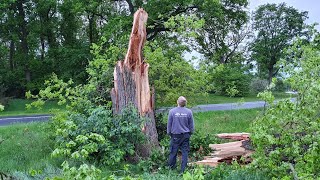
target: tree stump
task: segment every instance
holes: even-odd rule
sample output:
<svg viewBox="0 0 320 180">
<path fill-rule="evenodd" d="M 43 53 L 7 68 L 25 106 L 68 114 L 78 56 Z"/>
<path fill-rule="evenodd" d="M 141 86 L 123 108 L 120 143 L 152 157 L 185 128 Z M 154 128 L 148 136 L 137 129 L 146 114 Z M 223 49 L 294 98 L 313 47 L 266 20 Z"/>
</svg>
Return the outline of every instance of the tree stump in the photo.
<svg viewBox="0 0 320 180">
<path fill-rule="evenodd" d="M 146 117 L 147 121 L 142 131 L 147 135 L 147 143 L 138 146 L 139 154 L 145 157 L 149 156 L 152 148 L 159 146 L 157 130 L 156 129 L 154 109 L 154 92 L 151 95 L 148 77 L 148 72 L 149 64 L 143 61 L 142 49 L 146 40 L 146 25 L 148 14 L 141 8 L 135 12 L 134 17 L 132 31 L 130 37 L 128 49 L 124 61 L 118 61 L 114 70 L 114 87 L 111 91 L 111 95 L 113 106 L 112 106 L 114 114 L 121 114 L 122 109 L 126 108 L 129 104 L 133 104 L 138 110 L 141 117 Z"/>
</svg>

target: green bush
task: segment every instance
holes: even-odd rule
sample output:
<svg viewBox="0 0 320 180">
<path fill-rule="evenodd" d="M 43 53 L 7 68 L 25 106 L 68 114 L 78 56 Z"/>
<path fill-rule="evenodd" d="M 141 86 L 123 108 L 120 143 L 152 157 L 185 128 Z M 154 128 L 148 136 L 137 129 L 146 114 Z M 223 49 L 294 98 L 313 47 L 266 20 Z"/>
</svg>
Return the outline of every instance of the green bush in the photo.
<svg viewBox="0 0 320 180">
<path fill-rule="evenodd" d="M 283 92 L 289 89 L 290 89 L 290 85 L 281 79 L 277 79 L 276 83 L 275 84 L 275 91 L 279 92 Z"/>
<path fill-rule="evenodd" d="M 201 159 L 204 156 L 208 155 L 212 150 L 209 146 L 209 144 L 214 144 L 218 140 L 209 134 L 206 134 L 200 133 L 197 129 L 192 135 L 190 139 L 190 155 L 197 160 Z"/>
<path fill-rule="evenodd" d="M 249 80 L 250 76 L 240 67 L 233 65 L 227 65 L 221 64 L 215 68 L 213 73 L 211 73 L 211 78 L 213 83 L 214 89 L 217 94 L 229 96 L 239 96 L 239 97 L 247 95 L 249 92 Z"/>
<path fill-rule="evenodd" d="M 7 106 L 7 104 L 9 103 L 9 99 L 11 98 L 5 97 L 5 92 L 7 89 L 5 85 L 1 84 L 0 85 L 0 111 L 3 111 L 5 106 Z"/>
<path fill-rule="evenodd" d="M 170 104 L 176 101 L 177 98 L 182 94 L 187 97 L 205 93 L 211 88 L 208 85 L 208 75 L 205 71 L 196 69 L 188 62 L 184 59 L 182 55 L 186 47 L 179 44 L 173 44 L 165 49 L 161 48 L 162 45 L 157 42 L 148 43 L 144 49 L 144 53 L 146 61 L 150 63 L 149 76 L 150 80 L 150 84 L 154 85 L 155 89 L 156 101 L 158 105 L 159 103 L 166 104 Z"/>
<path fill-rule="evenodd" d="M 256 94 L 263 91 L 267 88 L 268 84 L 268 81 L 266 79 L 254 78 L 250 83 L 250 91 L 255 94 Z"/>
<path fill-rule="evenodd" d="M 56 129 L 58 147 L 53 152 L 54 155 L 62 155 L 76 159 L 83 160 L 88 160 L 92 162 L 97 162 L 101 164 L 112 165 L 118 163 L 127 156 L 133 156 L 135 153 L 135 145 L 142 142 L 144 137 L 141 131 L 141 125 L 144 121 L 140 117 L 136 109 L 131 106 L 123 110 L 122 114 L 118 116 L 113 116 L 110 110 L 104 107 L 100 107 L 93 110 L 89 117 L 78 113 L 74 113 L 68 116 L 66 121 L 63 121 L 62 116 L 56 116 L 54 121 L 56 121 L 55 129 Z"/>
<path fill-rule="evenodd" d="M 235 163 L 230 166 L 231 165 L 222 164 L 205 175 L 205 179 L 212 180 L 210 179 L 227 180 L 269 180 L 270 178 L 263 172 L 262 171 L 249 168 L 245 167 L 242 167 L 236 163 Z"/>
<path fill-rule="evenodd" d="M 296 102 L 293 102 L 288 99 L 277 103 L 270 106 L 262 117 L 259 117 L 253 125 L 252 141 L 256 149 L 254 159 L 253 166 L 266 172 L 271 176 L 276 178 L 291 179 L 318 179 L 320 176 L 320 122 L 320 73 L 320 61 L 319 50 L 311 46 L 304 46 L 300 44 L 296 44 L 293 48 L 288 50 L 289 54 L 297 55 L 292 58 L 292 63 L 282 61 L 285 71 L 289 76 L 286 81 L 290 84 L 292 88 L 298 91 L 298 96 Z M 267 96 L 263 97 L 268 101 L 273 98 L 267 93 L 263 93 Z"/>
</svg>

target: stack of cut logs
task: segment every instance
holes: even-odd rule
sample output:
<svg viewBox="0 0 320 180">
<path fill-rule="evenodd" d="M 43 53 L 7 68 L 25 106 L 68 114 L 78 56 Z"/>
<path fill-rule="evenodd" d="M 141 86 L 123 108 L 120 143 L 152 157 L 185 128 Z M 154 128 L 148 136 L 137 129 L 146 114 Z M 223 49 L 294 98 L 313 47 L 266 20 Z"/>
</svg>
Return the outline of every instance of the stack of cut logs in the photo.
<svg viewBox="0 0 320 180">
<path fill-rule="evenodd" d="M 215 167 L 219 164 L 224 162 L 225 163 L 229 164 L 233 161 L 237 161 L 242 164 L 247 164 L 251 162 L 253 160 L 249 157 L 253 152 L 254 151 L 250 149 L 250 144 L 249 133 L 222 133 L 224 134 L 219 134 L 217 135 L 219 138 L 226 139 L 236 140 L 237 141 L 220 144 L 211 144 L 208 146 L 214 150 L 215 151 L 209 155 L 211 156 L 207 156 L 201 161 L 195 162 L 195 164 L 211 166 L 211 167 Z"/>
</svg>

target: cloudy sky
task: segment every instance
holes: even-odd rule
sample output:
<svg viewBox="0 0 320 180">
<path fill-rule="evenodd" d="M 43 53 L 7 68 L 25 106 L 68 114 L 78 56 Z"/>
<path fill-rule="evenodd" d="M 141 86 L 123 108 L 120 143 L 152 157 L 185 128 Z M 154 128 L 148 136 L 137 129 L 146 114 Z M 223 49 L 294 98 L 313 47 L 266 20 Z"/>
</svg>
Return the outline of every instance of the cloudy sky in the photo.
<svg viewBox="0 0 320 180">
<path fill-rule="evenodd" d="M 308 11 L 308 15 L 309 19 L 306 22 L 309 24 L 316 23 L 316 22 L 320 24 L 320 0 L 249 0 L 249 8 L 251 12 L 256 10 L 257 9 L 259 5 L 261 5 L 269 3 L 274 3 L 278 4 L 284 2 L 289 6 L 291 6 L 299 10 L 300 11 Z M 194 50 L 190 53 L 186 53 L 185 56 L 186 59 L 191 59 L 192 56 L 198 58 L 202 56 L 197 52 Z M 320 30 L 320 25 L 319 24 L 316 28 L 319 32 Z"/>
<path fill-rule="evenodd" d="M 308 11 L 308 14 L 309 18 L 307 21 L 308 24 L 315 23 L 315 22 L 320 23 L 320 0 L 249 0 L 250 5 L 249 6 L 251 11 L 254 11 L 260 5 L 268 3 L 276 3 L 276 4 L 284 2 L 289 6 L 291 6 L 301 11 Z M 318 30 L 320 30 L 319 24 L 317 27 Z"/>
</svg>

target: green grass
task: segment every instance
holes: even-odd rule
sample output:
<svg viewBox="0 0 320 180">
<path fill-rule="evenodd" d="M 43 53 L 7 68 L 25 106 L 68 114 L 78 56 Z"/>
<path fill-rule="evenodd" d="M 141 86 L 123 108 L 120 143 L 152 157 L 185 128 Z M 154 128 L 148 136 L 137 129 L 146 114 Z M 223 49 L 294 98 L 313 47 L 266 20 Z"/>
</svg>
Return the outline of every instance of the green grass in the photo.
<svg viewBox="0 0 320 180">
<path fill-rule="evenodd" d="M 220 111 L 216 111 L 204 112 L 194 113 L 195 128 L 200 130 L 200 132 L 213 135 L 219 133 L 224 133 L 245 132 L 249 132 L 249 128 L 252 121 L 261 113 L 262 109 L 240 109 L 242 110 Z"/>
<path fill-rule="evenodd" d="M 48 165 L 55 166 L 59 166 L 62 162 L 58 162 L 50 157 L 52 150 L 53 152 L 54 140 L 49 136 L 50 130 L 48 123 L 41 123 L 37 123 L 19 124 L 7 126 L 0 127 L 0 172 L 7 172 L 11 173 L 15 171 L 28 172 L 31 170 L 44 170 Z"/>
<path fill-rule="evenodd" d="M 0 127 L 0 172 L 10 173 L 17 175 L 16 171 L 21 172 L 19 177 L 27 177 L 29 170 L 40 170 L 43 172 L 59 172 L 55 170 L 60 167 L 61 161 L 57 159 L 52 159 L 50 155 L 54 147 L 54 139 L 49 135 L 53 131 L 47 121 L 43 123 L 18 124 L 9 126 Z M 206 112 L 194 113 L 195 124 L 195 128 L 204 133 L 214 135 L 218 133 L 237 132 L 250 132 L 249 129 L 250 124 L 255 118 L 255 117 L 261 113 L 261 109 L 251 109 L 247 110 L 216 111 Z M 175 172 L 170 173 L 165 173 L 153 174 L 151 178 L 147 178 L 148 174 L 140 174 L 146 179 L 174 179 L 181 178 Z"/>
<path fill-rule="evenodd" d="M 230 103 L 247 102 L 256 101 L 260 101 L 262 100 L 256 96 L 258 95 L 249 95 L 245 97 L 230 97 L 212 94 L 208 94 L 207 96 L 203 95 L 198 95 L 194 97 L 186 97 L 188 101 L 189 106 L 192 106 L 206 104 L 217 104 Z M 296 95 L 289 94 L 282 92 L 273 92 L 273 96 L 274 95 L 276 99 L 281 99 L 286 98 L 293 97 Z M 176 102 L 171 102 L 173 103 L 157 103 L 157 106 L 160 107 L 167 107 L 176 106 Z"/>
<path fill-rule="evenodd" d="M 40 114 L 49 114 L 51 113 L 53 109 L 64 110 L 64 108 L 63 107 L 58 105 L 57 102 L 51 101 L 46 102 L 42 109 L 33 108 L 29 110 L 26 109 L 26 104 L 29 104 L 33 102 L 33 100 L 19 99 L 13 99 L 9 101 L 8 105 L 5 106 L 5 110 L 1 112 L 0 113 L 0 117 L 3 116 L 23 115 Z"/>
<path fill-rule="evenodd" d="M 51 114 L 53 110 L 63 111 L 66 109 L 62 106 L 60 106 L 54 101 L 50 101 L 46 102 L 42 109 L 33 108 L 29 110 L 26 109 L 26 104 L 30 104 L 34 100 L 18 99 L 14 99 L 10 100 L 8 105 L 5 106 L 5 110 L 1 112 L 0 113 L 0 117 L 3 116 L 25 115 L 44 114 Z M 187 97 L 189 106 L 193 106 L 203 104 L 214 104 L 231 103 L 256 101 L 260 101 L 262 99 L 257 98 L 256 95 L 252 95 L 245 97 L 229 97 L 212 94 L 207 95 L 209 96 L 201 95 L 199 95 L 195 97 Z M 276 99 L 280 99 L 284 98 L 293 97 L 294 95 L 284 93 L 276 92 L 275 91 L 274 95 Z M 157 103 L 157 107 L 165 107 L 176 106 L 176 102 L 173 102 L 169 104 L 163 103 Z"/>
</svg>

